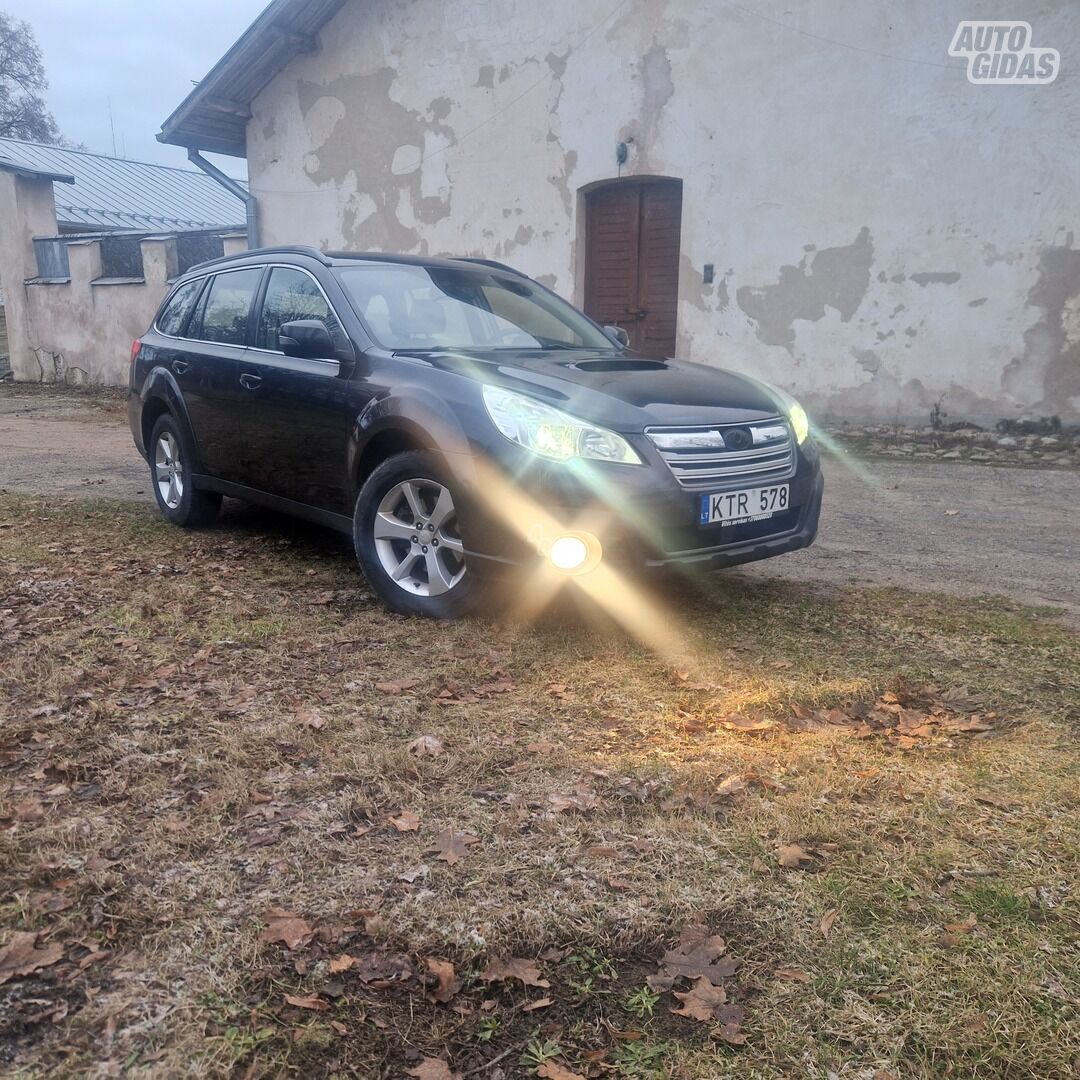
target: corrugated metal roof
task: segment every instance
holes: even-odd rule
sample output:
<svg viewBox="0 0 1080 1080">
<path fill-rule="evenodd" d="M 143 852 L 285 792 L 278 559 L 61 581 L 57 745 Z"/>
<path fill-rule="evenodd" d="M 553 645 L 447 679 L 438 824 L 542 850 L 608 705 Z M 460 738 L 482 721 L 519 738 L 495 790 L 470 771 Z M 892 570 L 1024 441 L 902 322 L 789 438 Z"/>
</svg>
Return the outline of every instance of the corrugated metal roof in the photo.
<svg viewBox="0 0 1080 1080">
<path fill-rule="evenodd" d="M 244 221 L 244 205 L 203 172 L 121 159 L 72 149 L 0 137 L 0 167 L 19 167 L 74 178 L 74 185 L 53 188 L 59 225 L 99 229 L 143 229 L 168 231 L 237 225 Z"/>
<path fill-rule="evenodd" d="M 273 0 L 268 6 L 162 125 L 158 141 L 242 158 L 246 153 L 246 125 L 250 117 L 249 107 L 254 98 L 297 53 L 314 50 L 317 46 L 316 36 L 328 19 L 342 7 L 344 0 Z"/>
</svg>

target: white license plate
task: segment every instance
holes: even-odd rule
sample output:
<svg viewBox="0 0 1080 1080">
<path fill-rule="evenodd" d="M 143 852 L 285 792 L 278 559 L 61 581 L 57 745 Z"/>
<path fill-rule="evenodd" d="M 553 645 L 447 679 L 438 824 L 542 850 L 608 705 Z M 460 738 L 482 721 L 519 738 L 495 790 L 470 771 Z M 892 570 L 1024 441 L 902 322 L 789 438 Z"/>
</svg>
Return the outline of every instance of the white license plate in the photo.
<svg viewBox="0 0 1080 1080">
<path fill-rule="evenodd" d="M 713 524 L 734 525 L 766 519 L 789 508 L 789 484 L 771 486 L 705 495 L 700 497 L 699 524 L 704 525 Z"/>
</svg>

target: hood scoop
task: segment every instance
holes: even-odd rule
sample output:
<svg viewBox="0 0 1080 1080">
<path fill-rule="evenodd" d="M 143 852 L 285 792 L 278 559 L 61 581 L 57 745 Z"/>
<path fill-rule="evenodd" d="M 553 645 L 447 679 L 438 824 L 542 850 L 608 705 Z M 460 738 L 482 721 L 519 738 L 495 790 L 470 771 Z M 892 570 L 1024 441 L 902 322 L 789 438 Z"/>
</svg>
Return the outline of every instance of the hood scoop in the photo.
<svg viewBox="0 0 1080 1080">
<path fill-rule="evenodd" d="M 583 361 L 568 365 L 584 372 L 601 373 L 651 372 L 655 371 L 666 370 L 668 365 L 664 361 L 630 358 L 620 358 L 618 359 L 601 359 Z"/>
</svg>

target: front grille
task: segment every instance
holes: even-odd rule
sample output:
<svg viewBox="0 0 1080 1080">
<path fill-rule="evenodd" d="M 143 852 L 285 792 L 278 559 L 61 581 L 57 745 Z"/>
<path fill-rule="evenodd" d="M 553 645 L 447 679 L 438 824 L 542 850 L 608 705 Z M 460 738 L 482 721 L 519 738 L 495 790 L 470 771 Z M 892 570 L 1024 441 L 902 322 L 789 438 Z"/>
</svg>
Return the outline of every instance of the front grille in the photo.
<svg viewBox="0 0 1080 1080">
<path fill-rule="evenodd" d="M 795 459 L 793 440 L 787 423 L 781 416 L 747 423 L 670 428 L 649 428 L 645 432 L 681 486 L 695 491 L 733 485 L 748 486 L 785 479 L 794 472 Z"/>
</svg>

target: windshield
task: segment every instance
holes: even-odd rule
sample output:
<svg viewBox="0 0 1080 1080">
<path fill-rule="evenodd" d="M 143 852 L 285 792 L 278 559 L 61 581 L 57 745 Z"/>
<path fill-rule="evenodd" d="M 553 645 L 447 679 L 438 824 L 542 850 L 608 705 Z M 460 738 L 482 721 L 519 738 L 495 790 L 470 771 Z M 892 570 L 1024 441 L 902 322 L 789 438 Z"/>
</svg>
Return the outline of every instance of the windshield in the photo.
<svg viewBox="0 0 1080 1080">
<path fill-rule="evenodd" d="M 586 348 L 611 350 L 614 343 L 572 306 L 526 279 L 487 270 L 403 265 L 370 264 L 338 269 L 338 278 L 376 341 L 388 350 L 409 351 L 452 349 L 549 349 Z"/>
</svg>

